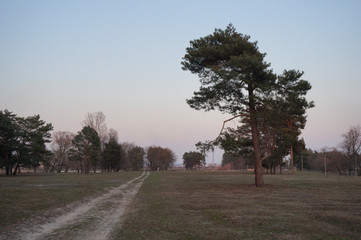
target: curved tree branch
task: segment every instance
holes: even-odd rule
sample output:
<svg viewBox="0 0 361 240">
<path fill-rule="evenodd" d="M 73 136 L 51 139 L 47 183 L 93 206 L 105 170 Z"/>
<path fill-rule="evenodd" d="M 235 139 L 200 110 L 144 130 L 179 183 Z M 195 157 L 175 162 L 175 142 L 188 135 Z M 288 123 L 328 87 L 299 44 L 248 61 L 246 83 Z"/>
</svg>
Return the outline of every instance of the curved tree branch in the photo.
<svg viewBox="0 0 361 240">
<path fill-rule="evenodd" d="M 226 123 L 236 118 L 241 117 L 245 117 L 248 115 L 244 114 L 241 114 L 234 116 L 231 118 L 224 121 L 222 127 L 220 131 L 219 136 L 223 133 L 222 132 L 224 129 Z"/>
</svg>

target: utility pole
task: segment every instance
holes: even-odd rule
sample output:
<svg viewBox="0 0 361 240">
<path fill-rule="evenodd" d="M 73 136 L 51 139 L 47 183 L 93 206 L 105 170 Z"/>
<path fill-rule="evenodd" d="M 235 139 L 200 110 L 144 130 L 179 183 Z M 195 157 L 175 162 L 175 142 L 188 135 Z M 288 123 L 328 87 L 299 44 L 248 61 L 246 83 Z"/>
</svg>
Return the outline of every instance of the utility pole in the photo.
<svg viewBox="0 0 361 240">
<path fill-rule="evenodd" d="M 303 154 L 301 152 L 301 171 L 303 171 Z"/>
</svg>

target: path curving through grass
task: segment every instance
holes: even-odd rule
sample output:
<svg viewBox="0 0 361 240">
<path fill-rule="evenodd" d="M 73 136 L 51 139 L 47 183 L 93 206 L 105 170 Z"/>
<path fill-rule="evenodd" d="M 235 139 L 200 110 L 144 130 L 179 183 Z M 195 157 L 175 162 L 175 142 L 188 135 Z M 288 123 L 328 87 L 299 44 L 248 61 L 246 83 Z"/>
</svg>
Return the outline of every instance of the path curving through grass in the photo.
<svg viewBox="0 0 361 240">
<path fill-rule="evenodd" d="M 32 240 L 49 239 L 53 240 L 60 239 L 110 239 L 113 231 L 121 226 L 126 209 L 138 192 L 145 179 L 149 176 L 149 172 L 143 172 L 142 175 L 135 178 L 117 187 L 111 189 L 101 195 L 83 202 L 80 204 L 67 206 L 62 214 L 51 218 L 44 222 L 38 219 L 34 219 L 23 224 L 17 228 L 16 232 L 11 233 L 0 237 L 2 239 L 15 239 Z"/>
</svg>

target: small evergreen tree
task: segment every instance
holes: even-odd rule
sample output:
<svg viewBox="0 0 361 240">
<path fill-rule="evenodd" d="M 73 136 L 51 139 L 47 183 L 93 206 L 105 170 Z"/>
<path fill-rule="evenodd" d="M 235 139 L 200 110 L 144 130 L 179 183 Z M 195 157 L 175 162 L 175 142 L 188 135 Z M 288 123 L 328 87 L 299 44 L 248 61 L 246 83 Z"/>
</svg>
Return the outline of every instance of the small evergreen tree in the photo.
<svg viewBox="0 0 361 240">
<path fill-rule="evenodd" d="M 72 149 L 72 159 L 75 160 L 80 161 L 82 170 L 86 174 L 90 172 L 90 168 L 92 165 L 94 173 L 99 162 L 100 158 L 100 140 L 97 132 L 92 128 L 86 125 L 74 138 L 72 142 L 74 146 L 74 149 Z"/>
<path fill-rule="evenodd" d="M 110 172 L 111 171 L 119 171 L 122 158 L 121 156 L 122 150 L 120 144 L 114 139 L 110 139 L 110 141 L 109 142 L 105 144 L 104 150 L 102 154 L 102 170 Z"/>
</svg>

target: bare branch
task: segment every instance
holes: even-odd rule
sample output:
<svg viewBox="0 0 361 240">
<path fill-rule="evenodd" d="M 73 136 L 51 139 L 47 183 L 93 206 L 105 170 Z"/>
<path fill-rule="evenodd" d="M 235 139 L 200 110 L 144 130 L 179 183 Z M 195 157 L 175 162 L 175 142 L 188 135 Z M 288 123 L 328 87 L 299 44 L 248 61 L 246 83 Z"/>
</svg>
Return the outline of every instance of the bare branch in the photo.
<svg viewBox="0 0 361 240">
<path fill-rule="evenodd" d="M 224 130 L 225 124 L 230 121 L 236 118 L 241 117 L 243 116 L 244 117 L 248 115 L 244 114 L 240 114 L 235 116 L 234 116 L 231 118 L 224 121 L 221 129 L 219 135 L 221 135 L 223 130 Z"/>
<path fill-rule="evenodd" d="M 269 153 L 268 154 L 261 158 L 260 160 L 261 162 L 272 155 L 273 154 Z"/>
</svg>

